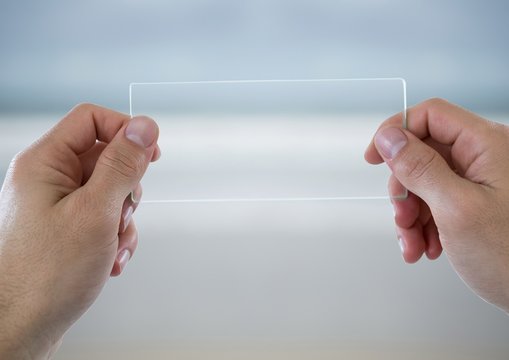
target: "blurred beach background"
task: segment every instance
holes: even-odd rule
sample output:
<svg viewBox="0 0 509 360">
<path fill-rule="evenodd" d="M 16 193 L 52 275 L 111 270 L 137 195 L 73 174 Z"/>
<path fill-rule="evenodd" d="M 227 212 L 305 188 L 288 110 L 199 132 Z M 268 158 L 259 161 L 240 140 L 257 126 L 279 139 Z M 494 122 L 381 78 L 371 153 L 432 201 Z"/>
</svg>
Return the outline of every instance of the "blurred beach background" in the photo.
<svg viewBox="0 0 509 360">
<path fill-rule="evenodd" d="M 354 201 L 228 203 L 142 204 L 134 216 L 140 235 L 140 246 L 122 276 L 111 280 L 95 304 L 68 333 L 55 359 L 369 359 L 509 359 L 509 317 L 472 294 L 456 275 L 445 257 L 408 266 L 402 260 L 393 227 L 392 210 L 389 200 Z M 30 0 L 4 3 L 0 15 L 0 135 L 0 167 L 4 174 L 13 155 L 41 135 L 78 102 L 92 102 L 128 113 L 128 87 L 130 82 L 318 78 L 401 77 L 407 79 L 409 106 L 430 97 L 441 96 L 500 123 L 509 121 L 509 42 L 508 3 L 503 1 L 374 1 L 286 0 L 234 2 L 225 0 L 147 1 L 126 0 L 75 2 Z M 385 188 L 387 172 L 381 172 L 368 180 Z M 365 145 L 361 139 L 350 142 L 352 154 L 359 154 Z M 359 164 L 353 155 L 350 166 Z M 168 180 L 161 176 L 162 189 Z"/>
</svg>

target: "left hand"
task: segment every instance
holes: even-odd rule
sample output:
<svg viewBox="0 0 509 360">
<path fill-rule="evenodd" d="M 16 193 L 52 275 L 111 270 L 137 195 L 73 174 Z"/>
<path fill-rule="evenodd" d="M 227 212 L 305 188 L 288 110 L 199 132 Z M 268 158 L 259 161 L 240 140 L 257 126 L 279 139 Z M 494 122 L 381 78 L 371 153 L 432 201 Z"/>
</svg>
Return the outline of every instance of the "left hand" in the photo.
<svg viewBox="0 0 509 360">
<path fill-rule="evenodd" d="M 119 275 L 134 252 L 138 241 L 135 225 L 130 219 L 141 196 L 140 181 L 150 161 L 156 161 L 160 154 L 157 143 L 158 127 L 154 121 L 145 117 L 131 118 L 126 115 L 92 105 L 79 105 L 59 123 L 30 147 L 16 156 L 10 167 L 0 195 L 0 304 L 0 358 L 47 358 L 56 348 L 63 334 L 93 303 L 109 277 Z"/>
</svg>

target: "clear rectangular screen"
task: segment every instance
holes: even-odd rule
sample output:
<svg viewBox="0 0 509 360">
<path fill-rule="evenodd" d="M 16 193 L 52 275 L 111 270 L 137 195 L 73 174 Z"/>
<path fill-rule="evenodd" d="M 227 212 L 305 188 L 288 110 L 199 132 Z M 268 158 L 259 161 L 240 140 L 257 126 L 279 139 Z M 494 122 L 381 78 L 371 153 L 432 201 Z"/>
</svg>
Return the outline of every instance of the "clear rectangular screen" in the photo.
<svg viewBox="0 0 509 360">
<path fill-rule="evenodd" d="M 344 200 L 388 198 L 387 185 L 389 171 L 385 165 L 371 166 L 364 159 L 364 151 L 381 122 L 394 114 L 402 113 L 402 127 L 405 126 L 406 96 L 404 79 L 385 79 L 284 80 L 169 83 L 135 83 L 130 86 L 131 116 L 146 115 L 156 119 L 160 128 L 159 144 L 162 151 L 162 158 L 150 167 L 144 179 L 144 202 L 233 201 L 271 201 Z M 397 197 L 406 197 L 406 190 L 402 188 Z"/>
</svg>

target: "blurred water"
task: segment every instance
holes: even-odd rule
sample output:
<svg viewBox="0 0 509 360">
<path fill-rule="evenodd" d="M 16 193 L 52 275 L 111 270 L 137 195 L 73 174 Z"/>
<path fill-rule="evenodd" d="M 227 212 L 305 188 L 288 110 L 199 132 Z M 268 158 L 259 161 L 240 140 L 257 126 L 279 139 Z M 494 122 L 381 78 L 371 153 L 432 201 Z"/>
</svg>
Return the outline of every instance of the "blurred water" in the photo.
<svg viewBox="0 0 509 360">
<path fill-rule="evenodd" d="M 250 116 L 239 121 L 238 117 L 188 117 L 173 119 L 162 116 L 155 116 L 160 119 L 161 139 L 159 144 L 164 156 L 159 162 L 153 165 L 144 180 L 145 190 L 145 200 L 253 199 L 267 200 L 272 198 L 293 199 L 352 197 L 374 197 L 387 196 L 387 182 L 389 172 L 386 166 L 370 166 L 364 159 L 364 151 L 379 123 L 371 120 L 377 116 L 350 116 L 347 120 L 341 117 L 302 117 L 298 118 Z"/>
<path fill-rule="evenodd" d="M 509 72 L 507 68 L 509 49 L 507 38 L 509 24 L 506 20 L 509 6 L 506 0 L 489 1 L 489 6 L 479 1 L 443 0 L 414 1 L 388 0 L 383 1 L 363 0 L 263 0 L 244 2 L 228 0 L 148 0 L 144 1 L 122 0 L 75 2 L 29 0 L 21 2 L 4 2 L 0 16 L 0 45 L 3 53 L 0 59 L 0 108 L 12 111 L 25 111 L 29 108 L 50 111 L 70 106 L 79 101 L 91 101 L 127 111 L 126 88 L 130 81 L 170 81 L 284 78 L 316 78 L 374 76 L 403 76 L 410 83 L 409 101 L 413 104 L 429 96 L 441 96 L 474 110 L 487 109 L 508 110 Z"/>
<path fill-rule="evenodd" d="M 139 248 L 122 277 L 111 280 L 94 306 L 68 333 L 58 359 L 164 358 L 189 359 L 218 358 L 264 358 L 321 359 L 342 357 L 355 358 L 423 359 L 428 357 L 473 359 L 478 358 L 503 359 L 508 357 L 509 318 L 473 295 L 454 274 L 444 257 L 435 262 L 424 261 L 412 266 L 403 264 L 392 226 L 392 211 L 388 200 L 293 203 L 142 204 L 134 217 L 140 234 Z M 2 138 L 1 163 L 5 170 L 9 158 L 55 122 L 57 117 L 3 118 L 0 124 Z"/>
</svg>

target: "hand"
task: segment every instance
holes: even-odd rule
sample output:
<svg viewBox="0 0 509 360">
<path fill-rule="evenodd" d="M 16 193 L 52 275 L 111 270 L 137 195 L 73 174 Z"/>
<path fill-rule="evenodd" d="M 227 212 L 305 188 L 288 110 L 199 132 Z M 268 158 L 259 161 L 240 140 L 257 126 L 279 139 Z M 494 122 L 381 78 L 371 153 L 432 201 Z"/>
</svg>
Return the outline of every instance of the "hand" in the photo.
<svg viewBox="0 0 509 360">
<path fill-rule="evenodd" d="M 110 275 L 119 275 L 136 248 L 137 234 L 134 223 L 130 218 L 141 196 L 140 181 L 150 161 L 156 161 L 160 154 L 157 144 L 158 128 L 154 121 L 145 117 L 134 118 L 92 105 L 80 105 L 74 109 L 58 124 L 30 147 L 16 156 L 10 167 L 0 195 L 0 304 L 0 358 L 29 359 L 47 358 L 56 349 L 63 334 L 93 303 Z"/>
<path fill-rule="evenodd" d="M 509 158 L 509 128 L 501 124 L 494 123 L 442 100 L 432 99 L 409 109 L 407 113 L 407 130 L 401 130 L 402 119 L 400 114 L 389 119 L 381 125 L 365 154 L 366 160 L 373 164 L 385 162 L 393 172 L 389 188 L 394 190 L 399 182 L 410 191 L 407 200 L 394 200 L 396 228 L 405 260 L 410 263 L 417 262 L 424 253 L 431 259 L 437 259 L 444 249 L 451 263 L 459 275 L 471 289 L 484 299 L 509 313 Z"/>
</svg>

